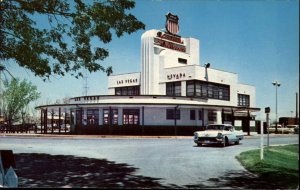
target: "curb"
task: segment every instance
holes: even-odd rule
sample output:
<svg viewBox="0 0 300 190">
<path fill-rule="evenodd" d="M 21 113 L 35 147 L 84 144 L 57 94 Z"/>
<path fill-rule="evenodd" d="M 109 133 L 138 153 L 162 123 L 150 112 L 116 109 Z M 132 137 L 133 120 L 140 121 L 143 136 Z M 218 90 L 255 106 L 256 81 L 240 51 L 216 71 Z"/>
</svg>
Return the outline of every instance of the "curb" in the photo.
<svg viewBox="0 0 300 190">
<path fill-rule="evenodd" d="M 141 138 L 147 138 L 166 139 L 193 139 L 193 135 L 189 136 L 143 136 L 123 135 L 82 135 L 62 134 L 31 134 L 25 133 L 17 134 L 13 133 L 9 134 L 1 134 L 0 132 L 0 137 L 23 137 L 28 138 L 33 137 L 44 138 L 42 137 L 51 138 L 130 138 L 134 139 Z M 268 134 L 272 137 L 277 136 L 281 136 L 288 137 L 297 135 L 298 137 L 298 134 Z M 255 138 L 259 138 L 262 136 L 259 134 L 251 135 L 250 133 L 250 136 L 246 135 L 244 135 L 244 138 L 247 139 Z M 264 134 L 263 138 L 267 138 L 267 134 Z"/>
</svg>

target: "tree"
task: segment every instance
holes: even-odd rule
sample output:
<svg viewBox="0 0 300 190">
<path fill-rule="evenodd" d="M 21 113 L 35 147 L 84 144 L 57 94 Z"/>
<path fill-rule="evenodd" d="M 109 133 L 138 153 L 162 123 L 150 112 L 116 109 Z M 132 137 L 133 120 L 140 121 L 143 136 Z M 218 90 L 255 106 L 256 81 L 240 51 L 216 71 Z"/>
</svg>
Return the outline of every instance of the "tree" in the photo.
<svg viewBox="0 0 300 190">
<path fill-rule="evenodd" d="M 130 34 L 140 29 L 144 29 L 145 25 L 141 22 L 133 15 L 127 11 L 135 7 L 135 2 L 128 0 L 96 0 L 93 2 L 82 0 L 0 0 L 0 19 L 1 23 L 0 28 L 0 60 L 15 60 L 19 65 L 32 71 L 37 76 L 41 76 L 44 80 L 53 75 L 59 75 L 63 76 L 68 73 L 77 78 L 83 76 L 80 70 L 82 68 L 86 69 L 90 72 L 102 71 L 107 73 L 108 75 L 112 73 L 112 68 L 103 66 L 98 62 L 105 59 L 109 54 L 108 50 L 103 47 L 96 47 L 92 50 L 91 39 L 96 38 L 102 46 L 112 40 L 113 32 L 119 38 L 125 33 Z M 41 18 L 46 19 L 49 24 L 42 29 Z"/>
<path fill-rule="evenodd" d="M 40 93 L 38 92 L 37 91 L 37 87 L 31 84 L 31 82 L 27 82 L 27 80 L 14 79 L 9 82 L 5 84 L 6 88 L 3 93 L 3 111 L 5 120 L 7 121 L 10 126 L 14 121 L 15 121 L 19 120 L 21 116 L 24 123 L 25 110 L 26 112 L 27 107 L 32 101 L 36 100 L 40 97 Z"/>
</svg>

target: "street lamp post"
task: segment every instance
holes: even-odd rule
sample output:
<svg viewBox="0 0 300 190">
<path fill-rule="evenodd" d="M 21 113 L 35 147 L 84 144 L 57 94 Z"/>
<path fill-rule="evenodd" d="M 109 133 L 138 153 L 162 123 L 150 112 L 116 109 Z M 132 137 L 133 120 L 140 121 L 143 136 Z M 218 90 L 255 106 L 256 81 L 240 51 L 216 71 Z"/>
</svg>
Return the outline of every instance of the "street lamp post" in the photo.
<svg viewBox="0 0 300 190">
<path fill-rule="evenodd" d="M 276 113 L 275 128 L 275 132 L 277 135 L 278 130 L 277 132 L 277 88 L 280 87 L 281 84 L 277 81 L 275 81 L 271 83 L 276 87 Z"/>
</svg>

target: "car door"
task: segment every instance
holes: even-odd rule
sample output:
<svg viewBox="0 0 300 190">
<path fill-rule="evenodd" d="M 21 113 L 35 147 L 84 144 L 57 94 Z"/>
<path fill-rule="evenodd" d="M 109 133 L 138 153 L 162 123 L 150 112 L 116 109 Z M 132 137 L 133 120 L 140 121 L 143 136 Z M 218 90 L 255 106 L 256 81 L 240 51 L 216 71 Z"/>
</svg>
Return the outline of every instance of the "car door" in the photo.
<svg viewBox="0 0 300 190">
<path fill-rule="evenodd" d="M 234 134 L 233 128 L 230 126 L 226 126 L 225 129 L 227 135 L 226 135 L 229 141 L 229 142 L 233 142 L 236 141 L 236 138 Z"/>
</svg>

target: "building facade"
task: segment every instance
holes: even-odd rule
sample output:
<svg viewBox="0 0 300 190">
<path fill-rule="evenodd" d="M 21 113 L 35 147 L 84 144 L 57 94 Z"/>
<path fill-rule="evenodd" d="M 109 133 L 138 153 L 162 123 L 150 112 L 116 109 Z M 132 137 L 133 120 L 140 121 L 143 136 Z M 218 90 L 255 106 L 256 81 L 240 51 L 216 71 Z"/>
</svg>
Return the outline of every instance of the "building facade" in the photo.
<svg viewBox="0 0 300 190">
<path fill-rule="evenodd" d="M 90 133 L 96 133 L 101 134 L 106 133 L 131 134 L 166 134 L 173 135 L 188 134 L 192 135 L 192 131 L 201 129 L 208 124 L 215 123 L 229 123 L 241 128 L 245 131 L 250 131 L 251 127 L 255 127 L 255 113 L 261 109 L 256 108 L 255 86 L 240 83 L 237 74 L 212 68 L 209 63 L 200 65 L 200 43 L 198 39 L 182 37 L 178 35 L 178 16 L 167 14 L 166 31 L 154 30 L 146 31 L 141 37 L 141 72 L 108 76 L 108 95 L 81 96 L 71 98 L 67 104 L 42 105 L 37 108 L 41 110 L 41 121 L 50 110 L 64 110 L 59 112 L 63 115 L 69 113 L 70 117 L 71 132 Z"/>
</svg>

